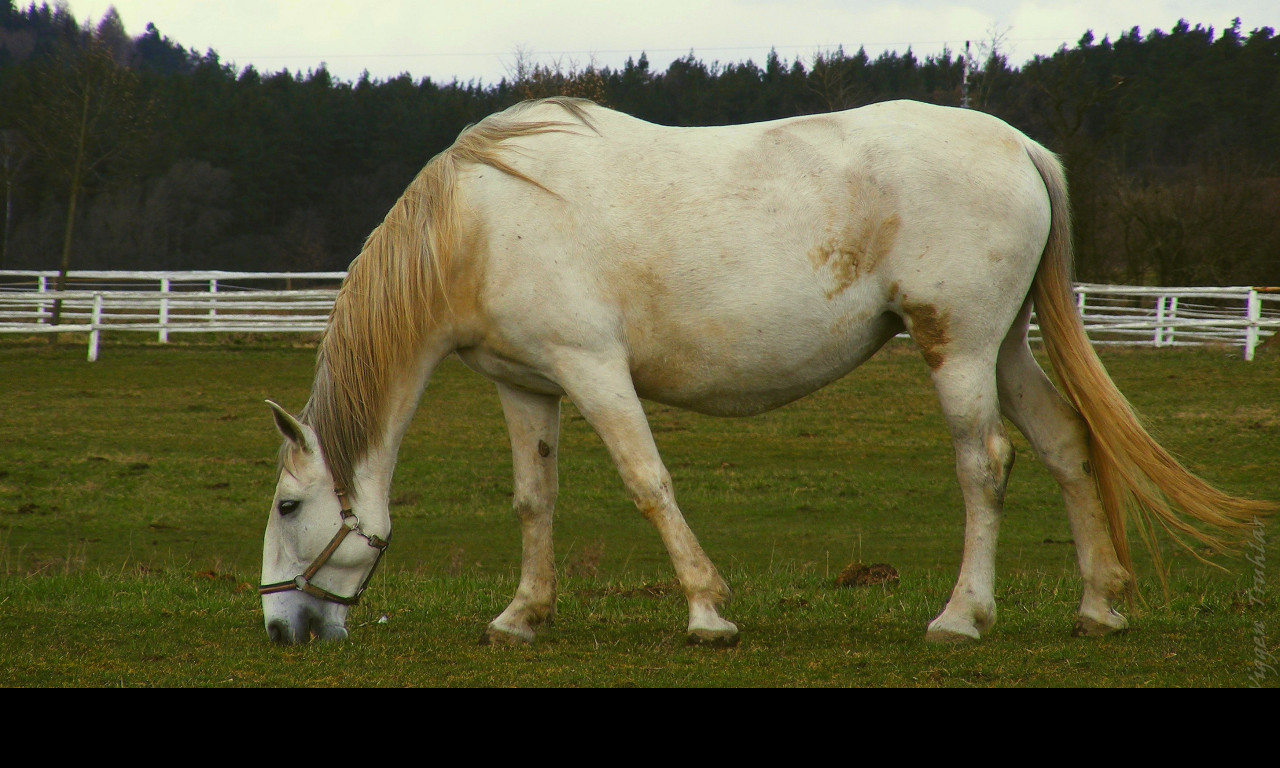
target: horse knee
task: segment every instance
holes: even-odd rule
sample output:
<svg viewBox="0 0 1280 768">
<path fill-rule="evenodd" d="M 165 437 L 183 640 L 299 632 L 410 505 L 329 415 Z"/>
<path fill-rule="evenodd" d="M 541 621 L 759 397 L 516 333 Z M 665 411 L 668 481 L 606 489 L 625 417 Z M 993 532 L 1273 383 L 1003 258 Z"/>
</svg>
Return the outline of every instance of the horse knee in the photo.
<svg viewBox="0 0 1280 768">
<path fill-rule="evenodd" d="M 517 492 L 513 500 L 513 510 L 518 520 L 524 523 L 529 523 L 551 515 L 554 508 L 556 493 L 550 493 L 534 494 Z"/>
<path fill-rule="evenodd" d="M 664 470 L 651 477 L 629 483 L 633 500 L 637 508 L 646 519 L 653 522 L 666 510 L 675 504 L 674 492 L 669 474 Z"/>
<path fill-rule="evenodd" d="M 1055 435 L 1056 439 L 1049 443 L 1040 447 L 1038 457 L 1055 480 L 1064 487 L 1084 482 L 1091 483 L 1093 471 L 1089 459 L 1089 431 L 1084 419 L 1073 411 L 1069 419 L 1064 420 L 1062 429 Z"/>
<path fill-rule="evenodd" d="M 990 501 L 997 503 L 1002 502 L 1005 489 L 1015 460 L 1016 452 L 1003 428 L 991 432 L 979 444 L 972 444 L 968 450 L 958 451 L 957 463 L 962 479 L 966 477 L 988 495 Z"/>
</svg>

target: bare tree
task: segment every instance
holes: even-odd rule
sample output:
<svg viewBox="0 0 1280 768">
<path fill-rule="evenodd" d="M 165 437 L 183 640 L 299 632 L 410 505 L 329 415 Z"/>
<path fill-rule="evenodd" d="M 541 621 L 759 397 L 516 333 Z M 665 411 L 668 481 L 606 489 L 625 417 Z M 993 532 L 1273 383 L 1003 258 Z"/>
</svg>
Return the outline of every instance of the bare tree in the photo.
<svg viewBox="0 0 1280 768">
<path fill-rule="evenodd" d="M 137 75 L 115 59 L 116 51 L 94 34 L 88 34 L 80 45 L 63 44 L 36 73 L 33 99 L 22 121 L 23 131 L 38 155 L 67 187 L 67 207 L 57 289 L 64 289 L 70 264 L 77 205 L 82 195 L 106 180 L 108 171 L 139 148 L 149 119 L 149 105 L 140 97 Z M 55 302 L 51 324 L 58 324 L 61 308 L 60 302 Z"/>
<path fill-rule="evenodd" d="M 1123 249 L 1131 265 L 1130 270 L 1144 280 L 1154 280 L 1157 285 L 1232 285 L 1251 280 L 1270 281 L 1280 275 L 1280 223 L 1274 214 L 1280 199 L 1280 183 L 1262 174 L 1247 156 L 1223 151 L 1171 174 L 1153 174 L 1145 179 L 1130 177 L 1119 186 L 1111 213 L 1123 234 Z"/>
<path fill-rule="evenodd" d="M 19 131 L 11 130 L 0 130 L 0 180 L 4 182 L 5 194 L 3 238 L 0 242 L 0 269 L 7 261 L 12 218 L 13 184 L 29 156 L 29 151 Z"/>
<path fill-rule="evenodd" d="M 993 90 L 1012 74 L 1008 66 L 1007 43 L 1012 27 L 993 24 L 987 29 L 987 38 L 979 43 L 977 57 L 971 57 L 967 49 L 965 55 L 970 74 L 972 94 L 970 101 L 972 106 L 978 109 L 989 109 Z M 974 66 L 975 59 L 983 61 L 981 68 Z"/>
<path fill-rule="evenodd" d="M 541 64 L 534 62 L 532 52 L 524 46 L 517 46 L 514 64 L 507 69 L 517 93 L 525 100 L 560 96 L 583 98 L 604 104 L 606 99 L 605 82 L 594 61 L 581 68 L 576 60 L 560 57 L 550 64 Z"/>
<path fill-rule="evenodd" d="M 865 63 L 865 54 L 859 51 L 859 59 L 850 59 L 844 55 L 843 48 L 839 48 L 833 53 L 816 53 L 813 60 L 810 75 L 806 80 L 806 86 L 819 100 L 828 112 L 840 111 L 860 105 L 866 101 L 861 85 L 853 80 L 850 74 L 855 66 L 860 66 Z"/>
</svg>

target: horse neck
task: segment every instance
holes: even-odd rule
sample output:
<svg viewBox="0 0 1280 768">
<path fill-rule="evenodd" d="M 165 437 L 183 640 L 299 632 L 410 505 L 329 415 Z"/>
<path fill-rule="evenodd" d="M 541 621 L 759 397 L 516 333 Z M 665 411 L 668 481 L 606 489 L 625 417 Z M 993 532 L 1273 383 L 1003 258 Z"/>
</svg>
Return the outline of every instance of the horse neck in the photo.
<svg viewBox="0 0 1280 768">
<path fill-rule="evenodd" d="M 374 427 L 379 433 L 371 435 L 368 451 L 353 463 L 352 490 L 357 498 L 376 502 L 375 508 L 385 509 L 399 449 L 417 407 L 420 397 L 436 367 L 453 350 L 449 346 L 437 343 L 426 346 L 417 360 L 385 395 L 386 403 L 380 424 Z"/>
<path fill-rule="evenodd" d="M 424 231 L 428 227 L 402 199 L 387 219 L 397 225 L 379 227 L 351 269 L 335 307 L 322 351 L 324 362 L 318 367 L 313 399 L 321 392 L 319 409 L 333 428 L 325 446 L 334 443 L 350 448 L 341 460 L 329 462 L 339 483 L 346 481 L 355 495 L 386 498 L 399 447 L 427 381 L 441 360 L 457 348 L 476 323 L 479 274 L 473 240 L 464 229 L 450 231 L 447 245 L 434 250 L 449 253 L 449 258 L 420 260 L 421 244 L 403 233 Z M 326 369 L 341 372 L 326 380 Z"/>
</svg>

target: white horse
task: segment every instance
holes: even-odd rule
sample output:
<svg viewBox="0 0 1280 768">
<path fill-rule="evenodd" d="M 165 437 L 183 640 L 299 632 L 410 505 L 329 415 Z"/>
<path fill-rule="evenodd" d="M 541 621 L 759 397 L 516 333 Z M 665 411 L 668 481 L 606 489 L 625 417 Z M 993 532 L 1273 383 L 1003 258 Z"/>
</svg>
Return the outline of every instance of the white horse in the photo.
<svg viewBox="0 0 1280 768">
<path fill-rule="evenodd" d="M 1221 549 L 1268 505 L 1223 495 L 1188 473 L 1147 435 L 1097 359 L 1083 331 L 1072 297 L 1069 211 L 1063 171 L 1051 152 L 986 114 L 906 102 L 883 103 L 841 113 L 726 127 L 662 128 L 583 101 L 556 99 L 519 105 L 472 126 L 425 167 L 352 263 L 319 350 L 312 397 L 299 418 L 272 404 L 284 445 L 264 546 L 262 601 L 268 634 L 279 643 L 345 636 L 346 608 L 360 596 L 390 536 L 388 495 L 398 447 L 432 370 L 450 353 L 497 384 L 512 443 L 515 511 L 523 528 L 522 572 L 515 599 L 487 628 L 488 640 L 529 642 L 557 604 L 552 532 L 560 401 L 568 396 L 602 438 L 640 512 L 658 529 L 688 601 L 690 641 L 733 643 L 739 630 L 717 612 L 730 591 L 686 524 L 641 407 L 642 398 L 714 415 L 753 415 L 787 404 L 847 374 L 905 328 L 927 362 L 953 440 L 967 517 L 963 561 L 950 601 L 928 627 L 929 640 L 977 639 L 995 622 L 994 560 L 1004 492 L 1014 455 L 1001 414 L 1018 426 L 1062 489 L 1084 583 L 1076 632 L 1093 635 L 1124 629 L 1127 621 L 1112 608 L 1132 585 L 1125 509 L 1136 508 L 1144 535 L 1157 525 Z M 1066 398 L 1059 395 L 1030 353 L 1026 333 L 1033 304 Z"/>
</svg>

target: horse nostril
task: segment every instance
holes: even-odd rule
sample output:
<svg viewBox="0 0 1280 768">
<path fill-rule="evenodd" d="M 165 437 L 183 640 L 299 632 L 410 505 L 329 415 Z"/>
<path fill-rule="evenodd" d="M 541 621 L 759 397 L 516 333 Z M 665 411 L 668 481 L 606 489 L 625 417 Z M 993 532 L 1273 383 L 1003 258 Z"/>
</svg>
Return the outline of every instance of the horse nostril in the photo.
<svg viewBox="0 0 1280 768">
<path fill-rule="evenodd" d="M 313 636 L 318 640 L 323 641 L 342 641 L 348 639 L 349 634 L 346 628 L 342 624 L 332 623 L 326 623 L 314 622 L 311 627 Z"/>
<path fill-rule="evenodd" d="M 294 643 L 294 637 L 286 621 L 277 619 L 268 623 L 267 629 L 270 640 L 274 643 L 280 645 L 289 645 Z"/>
<path fill-rule="evenodd" d="M 313 616 L 308 623 L 308 627 L 310 639 L 321 641 L 345 640 L 348 634 L 344 626 L 340 624 L 326 623 L 321 616 Z"/>
</svg>

